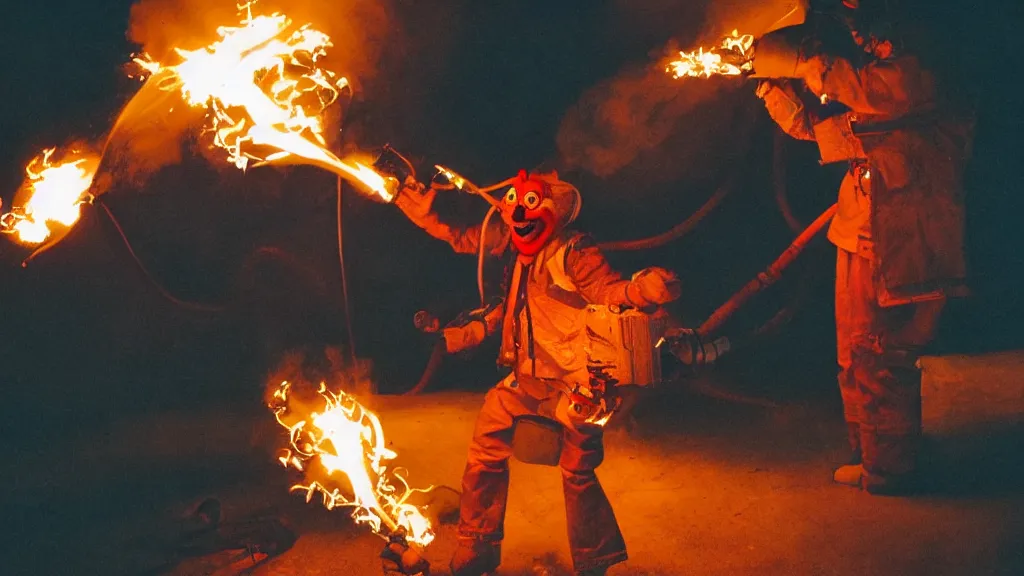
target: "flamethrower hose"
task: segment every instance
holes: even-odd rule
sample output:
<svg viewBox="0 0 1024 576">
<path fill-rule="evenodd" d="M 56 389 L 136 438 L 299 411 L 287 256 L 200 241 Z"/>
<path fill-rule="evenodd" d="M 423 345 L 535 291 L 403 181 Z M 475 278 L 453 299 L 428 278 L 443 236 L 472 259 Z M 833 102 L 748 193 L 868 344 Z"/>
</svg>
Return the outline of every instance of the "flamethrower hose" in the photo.
<svg viewBox="0 0 1024 576">
<path fill-rule="evenodd" d="M 810 280 L 814 275 L 814 270 L 808 270 L 798 284 L 798 290 L 791 297 L 789 302 L 780 309 L 768 320 L 756 328 L 735 339 L 729 338 L 730 345 L 728 354 L 733 354 L 738 350 L 746 348 L 758 340 L 774 333 L 793 318 L 804 300 L 804 295 L 816 284 Z M 695 393 L 712 398 L 733 403 L 757 406 L 770 409 L 781 407 L 778 403 L 762 398 L 754 397 L 721 388 L 704 379 L 686 379 L 686 385 Z M 674 380 L 682 380 L 681 376 L 677 373 Z"/>
<path fill-rule="evenodd" d="M 27 268 L 32 261 L 39 256 L 45 253 L 58 244 L 63 240 L 64 236 L 62 236 L 57 239 L 44 244 L 36 249 L 28 256 L 21 263 L 22 268 Z"/>
<path fill-rule="evenodd" d="M 120 224 L 110 209 L 102 198 L 97 198 L 93 204 L 100 206 L 117 232 L 132 259 L 147 280 L 165 299 L 178 306 L 193 310 L 207 312 L 223 312 L 225 308 L 220 306 L 190 302 L 179 299 L 162 286 L 143 263 L 134 250 L 128 238 Z"/>
<path fill-rule="evenodd" d="M 402 394 L 406 396 L 419 395 L 429 386 L 441 364 L 447 352 L 444 340 L 442 339 L 436 343 L 432 350 L 431 354 L 426 367 L 419 380 L 415 386 Z"/>
<path fill-rule="evenodd" d="M 789 297 L 788 302 L 781 307 L 773 316 L 757 327 L 734 339 L 730 338 L 730 352 L 741 348 L 745 348 L 753 342 L 775 332 L 792 319 L 796 314 L 810 289 L 816 285 L 815 274 L 816 269 L 807 269 L 796 284 L 797 288 Z"/>
<path fill-rule="evenodd" d="M 786 165 L 785 146 L 789 137 L 777 127 L 774 132 L 773 151 L 773 162 L 772 181 L 776 203 L 784 220 L 793 233 L 800 233 L 805 227 L 795 216 L 789 203 L 786 176 Z"/>
<path fill-rule="evenodd" d="M 350 312 L 346 270 L 344 259 L 343 242 L 342 179 L 339 174 L 336 179 L 337 213 L 337 239 L 340 269 L 342 288 L 343 304 L 349 345 L 349 349 L 353 371 L 357 366 L 357 359 L 354 344 L 354 338 Z"/>
<path fill-rule="evenodd" d="M 698 210 L 681 223 L 661 234 L 649 238 L 626 241 L 607 242 L 599 244 L 599 248 L 604 251 L 631 251 L 649 249 L 661 246 L 689 234 L 711 211 L 715 209 L 732 190 L 736 181 L 737 174 L 735 171 Z"/>
<path fill-rule="evenodd" d="M 484 280 L 483 276 L 486 247 L 486 234 L 489 221 L 497 210 L 497 206 L 491 206 L 486 215 L 483 221 L 479 239 L 478 257 L 477 278 L 478 289 L 480 297 L 481 306 L 486 306 L 484 287 Z"/>
<path fill-rule="evenodd" d="M 813 238 L 825 227 L 835 214 L 838 206 L 834 203 L 803 231 L 781 255 L 764 271 L 750 281 L 712 314 L 698 329 L 699 333 L 706 336 L 715 332 L 744 304 L 757 293 L 776 282 L 783 270 L 787 268 L 806 247 Z"/>
</svg>

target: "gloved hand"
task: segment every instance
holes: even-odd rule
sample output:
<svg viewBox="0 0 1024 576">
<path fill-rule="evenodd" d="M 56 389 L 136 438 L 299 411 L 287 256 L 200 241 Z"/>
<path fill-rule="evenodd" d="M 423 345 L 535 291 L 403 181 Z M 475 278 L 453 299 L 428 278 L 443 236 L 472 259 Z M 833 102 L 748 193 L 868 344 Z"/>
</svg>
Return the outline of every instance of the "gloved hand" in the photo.
<svg viewBox="0 0 1024 576">
<path fill-rule="evenodd" d="M 441 332 L 442 337 L 445 343 L 446 349 L 449 354 L 454 354 L 478 346 L 486 337 L 486 330 L 483 321 L 474 321 L 462 326 L 444 328 Z"/>
<path fill-rule="evenodd" d="M 402 184 L 394 203 L 404 213 L 415 222 L 416 221 L 427 216 L 431 213 L 433 203 L 436 197 L 437 191 L 433 188 L 427 188 L 421 183 L 410 177 Z"/>
<path fill-rule="evenodd" d="M 724 49 L 720 48 L 713 51 L 721 57 L 721 63 L 731 65 L 742 70 L 747 64 L 751 62 L 752 56 L 749 54 L 744 54 L 739 48 L 729 49 Z"/>
<path fill-rule="evenodd" d="M 766 79 L 759 80 L 755 95 L 763 101 L 771 117 L 781 124 L 788 125 L 796 117 L 800 115 L 804 105 L 801 99 L 798 95 L 796 86 L 799 80 L 795 79 Z"/>
<path fill-rule="evenodd" d="M 763 100 L 771 93 L 780 89 L 776 82 L 771 79 L 764 79 L 758 81 L 757 87 L 755 91 L 755 96 Z"/>
<path fill-rule="evenodd" d="M 763 78 L 798 78 L 802 76 L 798 70 L 800 61 L 800 39 L 798 35 L 803 31 L 796 27 L 787 27 L 766 34 L 756 41 L 752 60 L 754 77 Z"/>
<path fill-rule="evenodd" d="M 681 284 L 677 276 L 670 271 L 659 267 L 650 267 L 634 274 L 626 290 L 627 299 L 634 305 L 640 308 L 644 308 L 653 305 L 661 305 L 675 300 L 681 296 Z"/>
</svg>

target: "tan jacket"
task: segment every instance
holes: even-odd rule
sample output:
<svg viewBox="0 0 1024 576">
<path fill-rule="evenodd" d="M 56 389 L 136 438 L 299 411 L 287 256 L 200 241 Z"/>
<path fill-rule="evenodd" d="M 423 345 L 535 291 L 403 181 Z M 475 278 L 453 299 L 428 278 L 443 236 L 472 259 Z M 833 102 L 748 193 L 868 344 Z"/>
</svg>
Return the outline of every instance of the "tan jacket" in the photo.
<svg viewBox="0 0 1024 576">
<path fill-rule="evenodd" d="M 873 244 L 877 293 L 883 306 L 964 294 L 965 286 L 963 174 L 970 152 L 973 123 L 960 121 L 939 110 L 933 79 L 914 56 L 905 55 L 857 67 L 843 58 L 816 56 L 809 60 L 808 82 L 819 86 L 826 97 L 849 108 L 843 113 L 822 119 L 814 101 L 821 95 L 810 95 L 802 85 L 776 80 L 761 94 L 773 119 L 791 136 L 817 142 L 823 163 L 842 161 L 863 161 L 871 172 L 869 233 Z"/>
<path fill-rule="evenodd" d="M 611 267 L 590 236 L 570 231 L 561 231 L 539 252 L 531 263 L 525 264 L 518 260 L 514 263 L 504 303 L 488 311 L 481 321 L 444 330 L 449 352 L 457 352 L 477 345 L 490 335 L 501 331 L 502 342 L 498 359 L 500 364 L 513 368 L 517 375 L 533 376 L 539 379 L 586 383 L 586 358 L 583 335 L 584 311 L 587 304 L 647 306 L 636 280 L 625 279 Z M 430 206 L 434 198 L 430 192 L 423 195 L 401 193 L 396 202 L 411 220 L 432 236 L 447 242 L 459 253 L 475 253 L 479 247 L 480 225 L 464 229 L 442 224 Z M 510 245 L 507 227 L 487 231 L 487 247 L 492 254 L 501 254 Z"/>
</svg>

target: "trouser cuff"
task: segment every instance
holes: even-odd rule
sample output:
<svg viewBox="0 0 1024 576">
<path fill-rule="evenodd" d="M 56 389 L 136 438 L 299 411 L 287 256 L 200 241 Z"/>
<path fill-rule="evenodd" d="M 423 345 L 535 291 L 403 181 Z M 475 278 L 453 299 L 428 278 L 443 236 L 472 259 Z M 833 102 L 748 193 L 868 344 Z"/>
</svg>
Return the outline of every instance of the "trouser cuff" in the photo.
<svg viewBox="0 0 1024 576">
<path fill-rule="evenodd" d="M 627 551 L 623 550 L 618 552 L 613 553 L 593 559 L 579 560 L 574 560 L 574 568 L 576 571 L 591 570 L 598 568 L 606 568 L 625 561 L 628 559 Z"/>
</svg>

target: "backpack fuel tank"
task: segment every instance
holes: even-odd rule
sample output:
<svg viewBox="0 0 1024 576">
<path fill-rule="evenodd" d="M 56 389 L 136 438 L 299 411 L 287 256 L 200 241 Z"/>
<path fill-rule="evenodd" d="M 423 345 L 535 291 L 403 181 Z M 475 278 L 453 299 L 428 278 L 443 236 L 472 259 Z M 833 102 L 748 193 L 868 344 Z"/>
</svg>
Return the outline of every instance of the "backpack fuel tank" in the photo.
<svg viewBox="0 0 1024 576">
<path fill-rule="evenodd" d="M 585 311 L 585 335 L 584 348 L 586 352 L 588 371 L 592 379 L 598 377 L 608 386 L 648 386 L 658 382 L 662 379 L 660 351 L 656 345 L 667 329 L 665 313 L 647 314 L 634 309 L 621 309 L 615 306 L 588 305 Z"/>
</svg>

